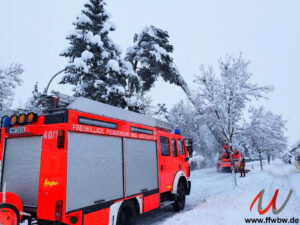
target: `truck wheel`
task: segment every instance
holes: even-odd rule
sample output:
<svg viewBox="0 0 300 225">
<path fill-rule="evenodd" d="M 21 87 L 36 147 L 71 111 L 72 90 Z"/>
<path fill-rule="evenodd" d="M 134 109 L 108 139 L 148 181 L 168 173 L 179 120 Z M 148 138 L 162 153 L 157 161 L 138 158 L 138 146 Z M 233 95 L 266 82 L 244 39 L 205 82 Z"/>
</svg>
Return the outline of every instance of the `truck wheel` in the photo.
<svg viewBox="0 0 300 225">
<path fill-rule="evenodd" d="M 34 225 L 36 224 L 39 225 L 66 225 L 58 221 L 55 222 L 51 221 L 39 221 L 36 223 L 28 223 L 28 225 L 32 225 L 30 224 Z"/>
<path fill-rule="evenodd" d="M 185 205 L 186 197 L 186 189 L 184 184 L 183 183 L 179 183 L 178 185 L 177 192 L 175 195 L 175 203 L 173 205 L 173 210 L 176 212 L 178 212 L 184 209 Z"/>
<path fill-rule="evenodd" d="M 0 204 L 0 224 L 3 225 L 19 225 L 20 223 L 20 215 L 18 209 L 14 206 L 10 204 L 6 203 L 2 203 L 4 204 Z"/>
<path fill-rule="evenodd" d="M 119 210 L 117 218 L 117 225 L 135 225 L 136 223 L 136 211 L 134 205 L 130 203 L 125 203 L 127 202 L 123 203 Z"/>
</svg>

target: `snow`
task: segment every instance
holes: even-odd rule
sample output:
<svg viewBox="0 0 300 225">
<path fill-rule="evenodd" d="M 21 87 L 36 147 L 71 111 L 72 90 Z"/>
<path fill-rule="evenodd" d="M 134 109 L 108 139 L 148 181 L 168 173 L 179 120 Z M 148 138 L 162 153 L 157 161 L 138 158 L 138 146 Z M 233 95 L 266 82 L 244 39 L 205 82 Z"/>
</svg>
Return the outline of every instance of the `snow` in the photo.
<svg viewBox="0 0 300 225">
<path fill-rule="evenodd" d="M 118 61 L 114 60 L 115 59 L 111 59 L 107 62 L 107 66 L 106 66 L 108 71 L 111 70 L 117 72 L 121 71 L 120 70 L 120 67 Z"/>
<path fill-rule="evenodd" d="M 67 37 L 69 37 L 69 38 L 73 36 L 77 38 L 83 38 L 85 39 L 87 43 L 98 45 L 99 47 L 103 47 L 103 43 L 101 39 L 100 35 L 96 34 L 95 36 L 91 31 L 85 32 L 81 30 L 75 29 L 76 30 L 69 31 Z M 61 50 L 61 54 L 68 53 L 70 51 L 70 47 L 69 47 L 62 51 Z"/>
<path fill-rule="evenodd" d="M 84 72 L 88 73 L 89 72 L 89 68 L 85 62 L 82 58 L 75 58 L 73 63 L 72 64 L 77 68 L 82 68 Z"/>
<path fill-rule="evenodd" d="M 84 5 L 91 5 L 91 4 L 90 0 L 85 0 Z"/>
<path fill-rule="evenodd" d="M 104 8 L 103 13 L 103 15 L 108 17 L 109 20 L 112 16 L 113 15 Z"/>
<path fill-rule="evenodd" d="M 150 54 L 154 56 L 155 56 L 156 62 L 161 63 L 163 63 L 162 58 L 163 56 L 167 56 L 168 54 L 168 53 L 165 49 L 161 47 L 157 44 L 154 44 L 153 46 L 154 50 L 150 51 Z"/>
<path fill-rule="evenodd" d="M 124 95 L 126 91 L 125 90 L 123 86 L 119 85 L 114 85 L 111 87 L 111 91 L 110 92 L 114 93 L 118 93 Z"/>
<path fill-rule="evenodd" d="M 104 84 L 105 83 L 101 80 L 95 80 L 94 87 L 94 88 L 98 88 L 99 86 Z"/>
<path fill-rule="evenodd" d="M 92 44 L 96 44 L 100 47 L 103 47 L 103 43 L 101 39 L 100 35 L 93 35 L 93 34 L 90 30 L 85 36 L 85 38 L 87 42 Z"/>
<path fill-rule="evenodd" d="M 205 159 L 202 155 L 198 155 L 194 154 L 194 156 L 190 159 L 190 163 L 195 165 L 196 168 L 200 169 L 202 164 L 205 163 Z"/>
<path fill-rule="evenodd" d="M 232 178 L 230 173 L 218 173 L 215 168 L 211 168 L 192 171 L 192 188 L 191 195 L 187 197 L 186 207 L 182 212 L 176 213 L 172 212 L 172 207 L 157 210 L 144 215 L 139 218 L 138 225 L 194 225 L 202 224 L 207 225 L 240 225 L 245 224 L 245 218 L 264 218 L 268 216 L 274 218 L 278 217 L 285 218 L 299 217 L 300 207 L 300 172 L 294 166 L 284 164 L 278 160 L 269 165 L 265 162 L 263 173 L 260 171 L 259 162 L 247 163 L 246 168 L 251 170 L 245 178 L 238 177 L 238 187 L 232 190 Z M 277 203 L 278 207 L 282 205 L 290 189 L 294 191 L 285 209 L 279 215 L 273 215 L 271 210 L 261 217 L 257 211 L 257 204 L 250 213 L 250 205 L 254 198 L 262 189 L 266 189 L 263 200 L 263 208 L 267 205 L 273 196 L 275 190 L 279 188 L 279 193 Z"/>
<path fill-rule="evenodd" d="M 146 33 L 150 36 L 152 37 L 156 37 L 155 31 L 154 30 L 152 26 L 148 26 L 150 27 L 146 27 L 139 33 Z"/>
<path fill-rule="evenodd" d="M 93 3 L 92 5 L 91 0 L 87 0 L 84 2 L 84 6 L 85 5 L 93 6 Z M 107 2 L 104 0 L 103 0 L 99 3 L 102 5 L 107 5 Z"/>
<path fill-rule="evenodd" d="M 86 62 L 94 57 L 94 55 L 90 52 L 87 50 L 85 50 L 81 55 L 81 59 Z"/>
<path fill-rule="evenodd" d="M 102 58 L 108 58 L 109 57 L 109 53 L 108 52 L 104 50 L 101 54 Z"/>
<path fill-rule="evenodd" d="M 150 51 L 150 54 L 154 56 L 155 56 L 156 61 L 160 63 L 163 63 L 162 58 L 163 56 L 167 56 L 168 54 L 168 53 L 165 49 L 161 47 L 157 44 L 154 44 L 153 46 L 154 50 Z"/>
<path fill-rule="evenodd" d="M 118 53 L 122 53 L 123 51 L 122 47 L 119 45 L 115 43 L 114 43 L 111 41 L 113 43 L 113 47 L 117 50 Z"/>
<path fill-rule="evenodd" d="M 109 21 L 107 21 L 103 24 L 103 28 L 101 29 L 101 33 L 105 33 L 111 31 L 111 30 L 115 30 L 116 28 L 115 24 Z"/>
<path fill-rule="evenodd" d="M 84 14 L 82 14 L 78 16 L 76 21 L 75 24 L 92 24 L 92 22 L 90 18 Z"/>
<path fill-rule="evenodd" d="M 166 50 L 158 45 L 159 44 L 154 44 L 153 46 L 157 52 L 161 55 L 163 55 L 167 56 L 168 54 Z"/>
</svg>

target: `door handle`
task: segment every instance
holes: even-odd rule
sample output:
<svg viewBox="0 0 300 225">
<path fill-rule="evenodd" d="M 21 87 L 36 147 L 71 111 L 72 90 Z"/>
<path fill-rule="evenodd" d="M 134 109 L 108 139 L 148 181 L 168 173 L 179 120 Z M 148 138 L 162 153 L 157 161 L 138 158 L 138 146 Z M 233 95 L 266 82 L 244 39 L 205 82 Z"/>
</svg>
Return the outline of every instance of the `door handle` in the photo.
<svg viewBox="0 0 300 225">
<path fill-rule="evenodd" d="M 100 199 L 102 200 L 98 200 L 94 201 L 94 204 L 99 204 L 97 203 L 105 202 L 105 199 Z"/>
<path fill-rule="evenodd" d="M 161 165 L 161 171 L 163 171 L 163 165 Z"/>
</svg>

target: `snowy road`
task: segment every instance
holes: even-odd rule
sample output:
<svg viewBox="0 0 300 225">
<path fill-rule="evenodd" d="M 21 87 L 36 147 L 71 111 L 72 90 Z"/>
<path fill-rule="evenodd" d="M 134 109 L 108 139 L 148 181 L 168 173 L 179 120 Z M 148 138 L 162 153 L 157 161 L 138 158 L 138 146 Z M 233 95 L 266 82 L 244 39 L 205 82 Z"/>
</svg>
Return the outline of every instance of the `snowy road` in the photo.
<svg viewBox="0 0 300 225">
<path fill-rule="evenodd" d="M 237 174 L 238 186 L 234 191 L 232 187 L 232 179 L 231 174 L 221 173 L 217 173 L 214 168 L 193 171 L 192 176 L 192 193 L 187 199 L 187 204 L 185 210 L 180 213 L 174 213 L 171 208 L 160 209 L 145 215 L 139 218 L 138 225 L 192 225 L 230 225 L 245 224 L 245 218 L 264 218 L 269 216 L 273 218 L 279 217 L 282 218 L 291 218 L 293 217 L 300 218 L 300 171 L 297 171 L 294 166 L 284 164 L 280 161 L 275 161 L 270 165 L 266 165 L 263 172 L 260 171 L 258 162 L 247 165 L 251 172 L 247 174 L 247 178 L 241 178 Z M 263 208 L 266 207 L 272 198 L 276 189 L 280 189 L 277 201 L 277 207 L 279 208 L 285 200 L 291 188 L 293 193 L 285 209 L 279 215 L 274 215 L 270 209 L 264 216 L 259 215 L 257 211 L 257 204 L 254 206 L 252 211 L 249 210 L 252 200 L 262 189 L 266 189 L 263 200 Z M 255 167 L 252 170 L 252 164 Z M 263 223 L 267 225 L 272 223 Z"/>
</svg>

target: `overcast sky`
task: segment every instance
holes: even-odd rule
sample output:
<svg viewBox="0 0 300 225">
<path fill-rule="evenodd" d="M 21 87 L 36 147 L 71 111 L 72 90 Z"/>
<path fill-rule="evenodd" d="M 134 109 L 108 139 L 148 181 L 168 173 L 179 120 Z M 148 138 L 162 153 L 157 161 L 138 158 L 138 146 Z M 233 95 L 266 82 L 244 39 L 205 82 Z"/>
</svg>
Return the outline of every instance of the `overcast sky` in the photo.
<svg viewBox="0 0 300 225">
<path fill-rule="evenodd" d="M 288 134 L 290 145 L 300 138 L 299 126 L 300 122 L 300 107 L 298 103 L 299 96 L 300 68 L 299 58 L 300 52 L 300 0 L 191 0 L 187 1 L 169 0 L 150 0 L 146 1 L 136 0 L 108 0 L 108 9 L 112 14 L 112 20 L 118 28 L 111 36 L 115 42 L 125 50 L 132 42 L 133 35 L 147 25 L 155 25 L 168 31 L 175 49 L 173 56 L 178 67 L 187 82 L 194 88 L 193 79 L 201 64 L 210 65 L 216 65 L 218 59 L 228 53 L 238 56 L 241 51 L 243 56 L 252 62 L 249 68 L 253 75 L 253 81 L 262 85 L 274 85 L 275 91 L 269 96 L 270 100 L 253 104 L 258 105 L 263 104 L 267 109 L 282 115 L 288 122 Z M 0 7 L 0 66 L 6 66 L 13 62 L 23 63 L 25 69 L 23 85 L 16 90 L 16 97 L 15 106 L 25 103 L 32 90 L 34 83 L 38 81 L 41 88 L 45 87 L 53 74 L 63 68 L 66 62 L 64 58 L 58 56 L 60 51 L 67 46 L 66 35 L 72 28 L 72 23 L 83 7 L 83 1 L 75 0 L 28 0 L 24 1 L 16 0 L 2 0 Z M 169 107 L 185 97 L 182 91 L 177 87 L 159 82 L 151 93 L 154 102 L 166 102 Z M 71 89 L 54 84 L 60 81 L 58 77 L 50 88 L 69 94 Z"/>
</svg>

